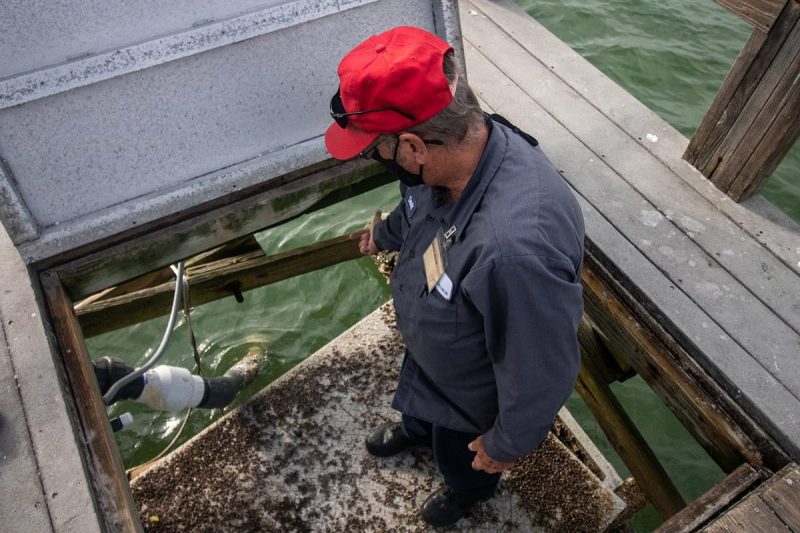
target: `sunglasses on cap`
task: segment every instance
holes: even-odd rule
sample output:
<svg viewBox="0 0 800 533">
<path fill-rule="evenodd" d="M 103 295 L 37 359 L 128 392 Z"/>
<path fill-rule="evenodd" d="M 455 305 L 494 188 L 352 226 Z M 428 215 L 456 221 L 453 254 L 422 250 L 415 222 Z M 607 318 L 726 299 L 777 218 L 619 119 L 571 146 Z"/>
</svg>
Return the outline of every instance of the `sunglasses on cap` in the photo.
<svg viewBox="0 0 800 533">
<path fill-rule="evenodd" d="M 330 115 L 341 128 L 346 128 L 349 122 L 348 118 L 349 116 L 365 114 L 382 111 L 391 111 L 397 113 L 414 122 L 415 117 L 409 114 L 392 107 L 383 107 L 366 110 L 350 112 L 347 112 L 344 107 L 341 98 L 340 89 L 337 89 L 336 93 L 332 98 L 330 104 Z"/>
</svg>

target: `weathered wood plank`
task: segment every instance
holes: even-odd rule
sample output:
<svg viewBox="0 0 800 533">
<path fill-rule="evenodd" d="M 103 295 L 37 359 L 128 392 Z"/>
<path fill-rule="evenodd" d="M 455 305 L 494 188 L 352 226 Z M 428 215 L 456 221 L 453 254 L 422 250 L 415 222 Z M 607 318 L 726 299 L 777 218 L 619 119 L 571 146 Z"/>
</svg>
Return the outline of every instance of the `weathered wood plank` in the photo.
<svg viewBox="0 0 800 533">
<path fill-rule="evenodd" d="M 774 482 L 764 488 L 761 497 L 784 523 L 788 524 L 795 530 L 800 530 L 800 467 L 795 464 L 786 467 L 772 478 Z"/>
<path fill-rule="evenodd" d="M 100 519 L 105 521 L 105 529 L 111 531 L 141 531 L 137 509 L 130 492 L 121 459 L 112 434 L 106 411 L 77 319 L 72 311 L 72 304 L 56 275 L 50 271 L 41 274 L 41 279 L 67 375 L 71 391 L 76 403 L 81 431 L 84 437 L 82 444 L 86 447 L 86 460 Z"/>
<path fill-rule="evenodd" d="M 709 520 L 728 506 L 762 479 L 760 474 L 747 464 L 743 464 L 729 474 L 726 478 L 665 522 L 657 529 L 657 533 L 678 533 L 696 531 Z"/>
<path fill-rule="evenodd" d="M 388 182 L 386 175 L 377 165 L 365 165 L 361 162 L 353 161 L 318 171 L 304 169 L 265 184 L 266 189 L 253 191 L 234 202 L 205 212 L 184 214 L 188 217 L 180 221 L 162 220 L 148 228 L 149 232 L 137 237 L 115 236 L 114 240 L 97 243 L 101 250 L 57 267 L 58 272 L 70 297 L 76 301 L 96 292 L 211 248 L 225 242 L 285 221 L 324 204 L 325 200 L 340 193 L 357 194 Z"/>
<path fill-rule="evenodd" d="M 784 109 L 791 115 L 792 106 L 800 105 L 797 95 L 800 73 L 800 20 L 789 34 L 780 36 L 783 41 L 781 48 L 762 78 L 757 81 L 757 86 L 728 131 L 719 131 L 726 137 L 709 156 L 710 162 L 704 167 L 699 167 L 720 190 L 728 193 L 735 180 L 751 182 L 754 176 L 743 176 L 742 171 L 745 164 L 752 156 L 754 149 L 765 139 L 764 135 L 768 131 Z M 765 140 L 771 143 L 775 151 L 786 153 L 794 142 L 795 138 L 778 138 L 772 137 Z M 740 199 L 732 195 L 733 200 Z M 800 11 L 800 3 L 796 9 Z"/>
<path fill-rule="evenodd" d="M 770 508 L 766 503 L 757 496 L 750 496 L 743 502 L 702 530 L 709 533 L 736 532 L 748 533 L 755 532 L 766 532 L 775 533 L 791 531 Z"/>
<path fill-rule="evenodd" d="M 357 243 L 343 236 L 267 257 L 261 250 L 196 266 L 187 270 L 191 305 L 198 305 L 246 291 L 349 260 L 361 257 Z M 84 335 L 89 337 L 167 314 L 170 310 L 175 284 L 173 280 L 132 293 L 107 299 L 81 307 L 77 313 Z"/>
<path fill-rule="evenodd" d="M 761 485 L 752 493 L 710 524 L 704 531 L 718 532 L 723 531 L 796 531 L 800 530 L 800 469 L 796 463 L 790 463 Z"/>
<path fill-rule="evenodd" d="M 113 297 L 120 296 L 165 283 L 175 276 L 170 267 L 166 267 L 133 279 L 114 287 L 109 288 L 88 297 L 75 304 L 74 308 L 77 314 L 82 309 L 90 304 Z M 260 246 L 253 235 L 248 235 L 217 247 L 187 259 L 185 265 L 187 269 L 200 264 L 206 263 L 228 257 L 259 250 Z"/>
<path fill-rule="evenodd" d="M 638 485 L 663 519 L 667 519 L 685 506 L 685 502 L 675 486 L 651 449 L 609 387 L 607 378 L 601 373 L 599 361 L 605 357 L 597 344 L 583 342 L 581 346 L 581 367 L 576 385 L 576 389 L 584 400 L 613 446 L 636 480 Z"/>
<path fill-rule="evenodd" d="M 761 292 L 773 282 L 774 296 L 784 299 L 783 308 L 792 317 L 793 300 L 784 289 L 797 283 L 797 277 L 779 262 L 788 283 L 775 283 L 774 278 L 763 285 L 754 270 L 764 267 L 752 257 L 764 258 L 769 272 L 776 258 L 714 209 L 658 159 L 632 153 L 642 146 L 602 116 L 562 81 L 513 50 L 517 46 L 504 31 L 486 29 L 485 11 L 494 10 L 511 20 L 503 20 L 503 29 L 508 31 L 516 17 L 526 20 L 503 2 L 478 2 L 465 4 L 466 11 L 478 4 L 477 15 L 462 20 L 472 83 L 481 97 L 518 125 L 538 136 L 552 161 L 589 204 L 584 207 L 588 234 L 627 278 L 626 286 L 639 288 L 636 296 L 657 312 L 669 332 L 718 381 L 791 449 L 797 451 L 800 435 L 794 406 L 800 406 L 796 396 L 767 370 L 782 353 L 765 344 L 763 324 L 770 311 L 746 296 L 747 290 L 736 279 L 759 279 L 752 290 Z M 730 256 L 720 242 L 736 241 L 746 246 L 747 254 Z M 513 80 L 476 50 L 473 40 L 480 42 L 494 61 L 513 74 Z M 797 335 L 787 331 L 785 354 L 796 352 Z M 720 289 L 718 305 L 708 299 L 709 282 Z M 614 103 L 606 102 L 606 107 L 627 107 L 630 96 Z M 696 218 L 684 210 L 684 204 L 694 205 L 701 215 Z M 517 23 L 513 36 L 521 40 L 529 37 Z M 734 287 L 746 299 L 732 298 L 728 291 Z M 746 350 L 757 351 L 763 363 L 756 361 Z M 689 228 L 700 229 L 693 221 L 706 226 L 706 231 L 695 233 Z M 567 66 L 582 60 L 578 57 L 568 56 Z M 694 247 L 690 240 L 701 243 L 709 252 Z M 644 119 L 653 114 L 640 107 Z M 539 104 L 546 105 L 557 118 L 546 112 Z M 544 49 L 551 45 L 541 38 Z M 476 27 L 490 34 L 478 34 Z M 751 317 L 742 322 L 743 313 Z M 659 209 L 650 209 L 653 201 Z M 601 227 L 609 227 L 607 236 Z M 531 38 L 543 37 L 535 32 Z"/>
<path fill-rule="evenodd" d="M 752 25 L 759 31 L 765 33 L 769 31 L 776 18 L 780 13 L 787 1 L 788 0 L 715 0 L 715 2 L 726 8 L 744 20 Z"/>
</svg>

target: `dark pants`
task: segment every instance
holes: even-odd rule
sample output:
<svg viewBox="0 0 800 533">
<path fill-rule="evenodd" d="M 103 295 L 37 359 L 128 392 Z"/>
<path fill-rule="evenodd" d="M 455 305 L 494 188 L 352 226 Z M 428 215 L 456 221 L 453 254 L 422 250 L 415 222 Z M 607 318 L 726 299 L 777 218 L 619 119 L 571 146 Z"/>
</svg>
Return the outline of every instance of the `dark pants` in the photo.
<svg viewBox="0 0 800 533">
<path fill-rule="evenodd" d="M 405 434 L 418 445 L 425 446 L 432 446 L 437 465 L 446 485 L 452 489 L 461 497 L 468 501 L 484 499 L 492 495 L 500 478 L 500 474 L 489 474 L 485 472 L 475 470 L 470 466 L 476 453 L 471 451 L 467 447 L 479 434 L 467 433 L 451 430 L 438 425 L 403 414 L 402 419 L 402 428 Z"/>
</svg>

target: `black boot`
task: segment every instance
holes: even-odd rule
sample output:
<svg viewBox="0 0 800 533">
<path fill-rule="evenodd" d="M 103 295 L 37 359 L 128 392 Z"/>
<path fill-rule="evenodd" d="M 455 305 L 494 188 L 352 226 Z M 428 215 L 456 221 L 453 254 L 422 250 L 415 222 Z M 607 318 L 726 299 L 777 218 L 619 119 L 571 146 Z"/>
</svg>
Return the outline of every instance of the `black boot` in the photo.
<svg viewBox="0 0 800 533">
<path fill-rule="evenodd" d="M 404 434 L 400 423 L 387 423 L 380 426 L 367 436 L 366 441 L 366 448 L 371 455 L 381 457 L 387 457 L 392 456 L 406 449 L 415 445 L 414 441 Z"/>
<path fill-rule="evenodd" d="M 452 525 L 462 518 L 468 516 L 470 509 L 480 501 L 484 501 L 490 498 L 491 494 L 481 498 L 474 499 L 466 499 L 460 496 L 450 487 L 445 486 L 430 495 L 422 505 L 421 510 L 424 520 L 430 525 L 436 527 L 444 527 Z"/>
</svg>

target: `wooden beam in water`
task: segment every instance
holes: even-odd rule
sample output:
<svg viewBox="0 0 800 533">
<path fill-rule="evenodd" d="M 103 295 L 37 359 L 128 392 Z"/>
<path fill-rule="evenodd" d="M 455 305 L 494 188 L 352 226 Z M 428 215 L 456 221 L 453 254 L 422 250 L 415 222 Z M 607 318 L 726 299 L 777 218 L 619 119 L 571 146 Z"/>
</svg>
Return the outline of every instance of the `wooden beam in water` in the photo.
<svg viewBox="0 0 800 533">
<path fill-rule="evenodd" d="M 81 309 L 93 303 L 131 293 L 170 281 L 175 275 L 169 266 L 158 270 L 133 279 L 90 296 L 75 304 L 75 311 L 79 314 Z M 252 234 L 211 249 L 186 260 L 185 267 L 188 269 L 198 265 L 207 263 L 232 256 L 260 250 L 260 246 Z"/>
<path fill-rule="evenodd" d="M 76 418 L 80 425 L 76 430 L 80 433 L 79 444 L 84 453 L 84 459 L 98 509 L 98 516 L 104 523 L 104 531 L 141 531 L 137 509 L 132 497 L 119 453 L 110 426 L 107 414 L 78 322 L 69 299 L 58 277 L 53 272 L 45 272 L 40 276 L 59 346 L 57 351 L 60 355 L 66 372 L 66 380 L 75 400 Z M 57 367 L 62 362 L 56 361 Z"/>
<path fill-rule="evenodd" d="M 91 250 L 79 250 L 69 255 L 79 255 L 70 262 L 54 267 L 70 297 L 76 301 L 103 290 L 234 239 L 279 224 L 324 205 L 331 198 L 349 197 L 388 183 L 392 179 L 376 164 L 368 164 L 361 160 L 333 164 L 326 162 L 295 171 L 248 190 L 231 193 L 223 205 L 200 206 L 197 211 L 179 213 L 180 219 L 160 220 L 137 229 L 135 234 L 125 232 L 93 244 Z M 53 260 L 67 260 L 65 256 Z"/>
<path fill-rule="evenodd" d="M 641 489 L 663 519 L 667 519 L 685 506 L 684 500 L 651 449 L 609 387 L 606 379 L 599 369 L 598 359 L 602 358 L 603 354 L 596 350 L 598 345 L 581 343 L 582 362 L 576 388 L 592 412 L 614 448 L 627 466 Z"/>
<path fill-rule="evenodd" d="M 657 529 L 657 533 L 679 533 L 696 531 L 703 525 L 748 491 L 762 479 L 761 475 L 747 464 L 743 464 L 727 476 L 724 480 L 713 487 L 707 492 L 692 502 L 685 508 L 665 522 Z"/>
<path fill-rule="evenodd" d="M 719 4 L 738 16 L 755 27 L 757 30 L 765 33 L 769 31 L 778 15 L 788 0 L 714 0 Z"/>
<path fill-rule="evenodd" d="M 800 113 L 800 2 L 791 1 L 786 3 L 768 33 L 755 31 L 737 59 L 685 152 L 684 159 L 698 169 L 720 189 L 737 201 L 743 200 L 757 193 L 800 135 L 797 118 Z"/>
<path fill-rule="evenodd" d="M 191 305 L 198 305 L 233 295 L 342 262 L 361 257 L 356 240 L 351 242 L 346 235 L 267 257 L 261 250 L 196 266 L 187 270 Z M 94 302 L 78 309 L 77 314 L 85 337 L 90 337 L 167 314 L 170 310 L 175 281 L 171 280 L 158 285 L 131 293 Z"/>
</svg>

